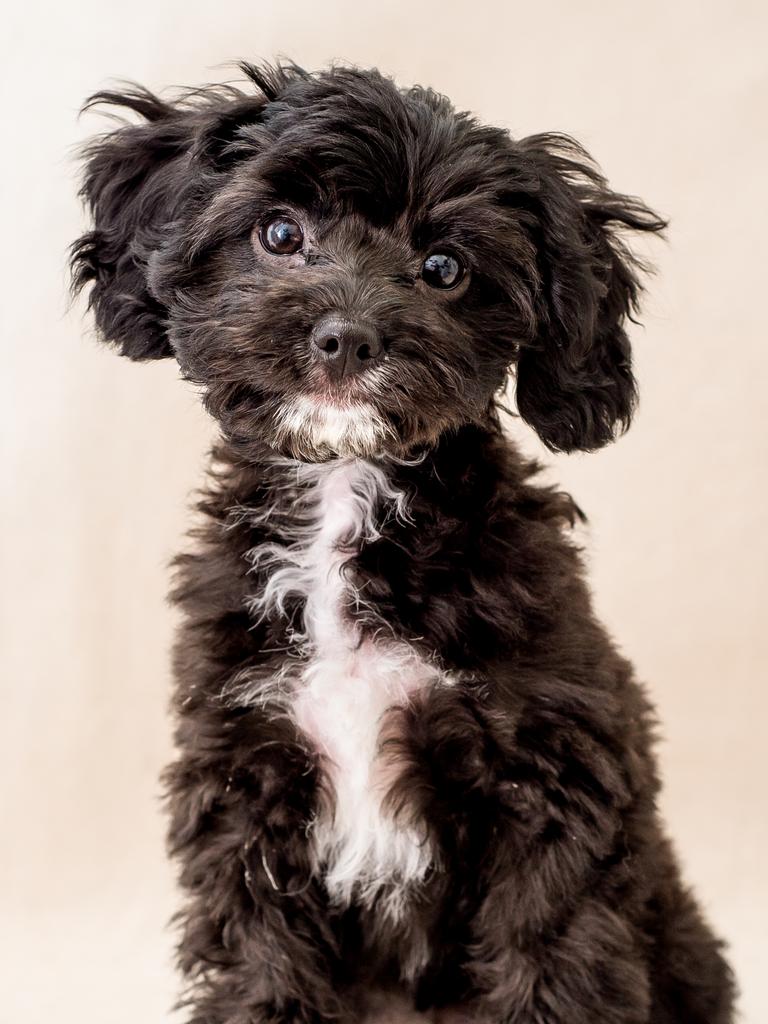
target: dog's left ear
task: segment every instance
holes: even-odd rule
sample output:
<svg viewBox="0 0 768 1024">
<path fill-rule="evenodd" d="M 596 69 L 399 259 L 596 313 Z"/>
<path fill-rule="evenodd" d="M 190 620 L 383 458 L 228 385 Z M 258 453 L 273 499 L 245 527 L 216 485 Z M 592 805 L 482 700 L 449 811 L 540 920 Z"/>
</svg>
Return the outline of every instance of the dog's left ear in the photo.
<svg viewBox="0 0 768 1024">
<path fill-rule="evenodd" d="M 516 143 L 530 176 L 524 218 L 536 253 L 535 336 L 521 345 L 517 365 L 517 405 L 522 418 L 534 428 L 547 447 L 554 451 L 594 450 L 613 440 L 617 432 L 628 428 L 637 398 L 625 321 L 636 311 L 640 290 L 639 273 L 645 268 L 617 235 L 617 230 L 628 228 L 645 232 L 660 232 L 667 224 L 637 199 L 611 192 L 585 152 L 570 138 L 541 134 Z"/>
</svg>

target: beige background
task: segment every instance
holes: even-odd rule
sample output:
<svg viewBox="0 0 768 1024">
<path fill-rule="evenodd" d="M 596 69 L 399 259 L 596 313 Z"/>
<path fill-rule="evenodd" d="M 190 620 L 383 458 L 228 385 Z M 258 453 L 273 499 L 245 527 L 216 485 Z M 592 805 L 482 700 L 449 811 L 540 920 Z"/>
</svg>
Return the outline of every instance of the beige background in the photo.
<svg viewBox="0 0 768 1024">
<path fill-rule="evenodd" d="M 640 194 L 672 219 L 669 245 L 652 251 L 660 270 L 647 304 L 645 328 L 634 331 L 643 402 L 636 426 L 620 444 L 600 455 L 547 460 L 591 516 L 588 549 L 599 608 L 651 687 L 663 719 L 664 810 L 688 870 L 714 922 L 730 942 L 743 989 L 743 1021 L 758 1024 L 768 1019 L 766 911 L 766 692 L 766 348 L 766 4 L 760 3 L 647 2 L 467 3 L 224 2 L 20 3 L 4 19 L 2 278 L 3 286 L 2 648 L 0 914 L 0 1017 L 12 1024 L 121 1024 L 167 1020 L 175 989 L 166 921 L 175 906 L 156 778 L 170 751 L 167 656 L 173 619 L 164 602 L 167 564 L 188 521 L 186 497 L 199 480 L 210 427 L 171 365 L 133 366 L 96 347 L 79 309 L 66 313 L 64 252 L 83 224 L 75 192 L 72 146 L 100 126 L 94 116 L 75 121 L 81 99 L 112 76 L 130 76 L 157 88 L 227 77 L 226 59 L 287 54 L 312 69 L 335 57 L 391 71 L 402 83 L 425 82 L 516 134 L 555 128 L 575 134 L 594 152 L 616 186 Z"/>
</svg>

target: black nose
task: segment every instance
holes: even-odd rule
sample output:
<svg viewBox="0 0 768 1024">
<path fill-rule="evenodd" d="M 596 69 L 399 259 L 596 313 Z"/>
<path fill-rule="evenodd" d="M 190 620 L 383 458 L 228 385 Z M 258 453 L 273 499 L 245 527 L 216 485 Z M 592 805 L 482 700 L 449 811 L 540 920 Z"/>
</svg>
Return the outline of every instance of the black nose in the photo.
<svg viewBox="0 0 768 1024">
<path fill-rule="evenodd" d="M 376 364 L 383 354 L 383 347 L 378 333 L 375 328 L 366 322 L 335 317 L 329 317 L 319 322 L 312 333 L 312 344 L 321 354 L 330 375 L 338 379 L 356 374 Z"/>
</svg>

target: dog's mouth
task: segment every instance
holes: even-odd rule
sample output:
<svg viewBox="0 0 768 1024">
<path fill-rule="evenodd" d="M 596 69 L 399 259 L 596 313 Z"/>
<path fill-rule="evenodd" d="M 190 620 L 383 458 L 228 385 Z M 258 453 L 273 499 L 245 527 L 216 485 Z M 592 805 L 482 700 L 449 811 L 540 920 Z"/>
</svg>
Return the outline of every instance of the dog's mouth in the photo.
<svg viewBox="0 0 768 1024">
<path fill-rule="evenodd" d="M 245 455 L 265 444 L 282 456 L 306 462 L 318 462 L 336 458 L 380 459 L 389 457 L 408 458 L 413 452 L 434 444 L 444 428 L 451 425 L 454 406 L 447 404 L 444 416 L 435 411 L 435 401 L 426 387 L 418 390 L 420 401 L 405 391 L 404 379 L 393 364 L 386 360 L 364 372 L 338 377 L 326 374 L 321 366 L 311 367 L 289 386 L 258 386 L 254 383 L 218 381 L 207 389 L 206 407 L 219 421 L 226 434 Z"/>
<path fill-rule="evenodd" d="M 283 398 L 276 418 L 278 447 L 288 450 L 298 458 L 313 461 L 336 456 L 349 457 L 376 457 L 398 444 L 397 431 L 377 400 L 381 397 L 384 374 L 377 368 L 340 377 L 327 373 L 322 366 L 315 366 L 310 373 L 303 387 L 296 394 Z"/>
<path fill-rule="evenodd" d="M 356 391 L 347 387 L 339 389 L 303 392 L 283 402 L 277 415 L 277 447 L 287 450 L 297 458 L 309 461 L 315 461 L 333 456 L 373 457 L 398 440 L 393 427 L 366 395 L 364 391 Z"/>
<path fill-rule="evenodd" d="M 304 391 L 313 400 L 338 408 L 346 408 L 362 402 L 375 402 L 376 397 L 381 394 L 387 374 L 381 365 L 371 369 L 339 378 L 326 373 L 322 367 L 314 367 L 310 373 Z"/>
</svg>

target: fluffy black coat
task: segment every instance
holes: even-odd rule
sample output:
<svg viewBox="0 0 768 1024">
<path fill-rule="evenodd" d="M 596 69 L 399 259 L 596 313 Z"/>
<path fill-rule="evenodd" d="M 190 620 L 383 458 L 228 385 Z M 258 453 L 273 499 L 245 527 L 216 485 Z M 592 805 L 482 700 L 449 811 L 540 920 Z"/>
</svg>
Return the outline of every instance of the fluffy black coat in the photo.
<svg viewBox="0 0 768 1024">
<path fill-rule="evenodd" d="M 378 73 L 337 68 L 317 75 L 243 65 L 255 91 L 209 87 L 168 103 L 139 88 L 94 97 L 141 115 L 88 147 L 84 191 L 95 225 L 72 250 L 75 288 L 87 286 L 101 336 L 134 360 L 174 356 L 223 428 L 194 552 L 179 558 L 175 598 L 185 615 L 175 658 L 178 759 L 167 774 L 173 849 L 186 893 L 180 952 L 193 1024 L 276 1024 L 364 1020 L 389 993 L 442 1021 L 535 1024 L 720 1024 L 731 1021 L 732 980 L 714 939 L 682 882 L 657 818 L 652 712 L 631 670 L 594 618 L 578 552 L 567 534 L 577 511 L 568 497 L 534 483 L 536 467 L 522 459 L 498 427 L 496 396 L 514 365 L 518 411 L 552 450 L 595 449 L 629 424 L 636 394 L 624 321 L 637 304 L 639 267 L 615 231 L 659 231 L 664 224 L 637 200 L 613 193 L 577 144 L 559 135 L 514 140 L 498 129 L 483 127 L 428 89 L 400 90 Z M 300 468 L 360 463 L 382 484 L 371 502 L 375 528 L 346 543 L 342 616 L 362 646 L 385 634 L 452 684 L 422 686 L 382 718 L 379 756 L 390 772 L 381 812 L 431 850 L 429 871 L 405 893 L 397 915 L 382 909 L 395 875 L 371 899 L 332 900 L 312 844 L 312 823 L 323 813 L 333 822 L 335 796 L 327 760 L 268 682 L 298 677 L 313 650 L 296 642 L 307 596 L 289 587 L 277 607 L 261 602 L 276 566 L 253 552 L 277 550 L 300 524 L 313 484 Z M 376 341 L 359 373 L 331 375 L 332 353 L 312 342 L 330 314 Z M 301 230 L 301 248 L 279 255 L 264 247 L 265 224 L 287 222 Z M 429 287 L 425 259 L 447 253 L 460 279 L 448 288 Z M 327 406 L 343 418 L 329 427 Z"/>
</svg>

